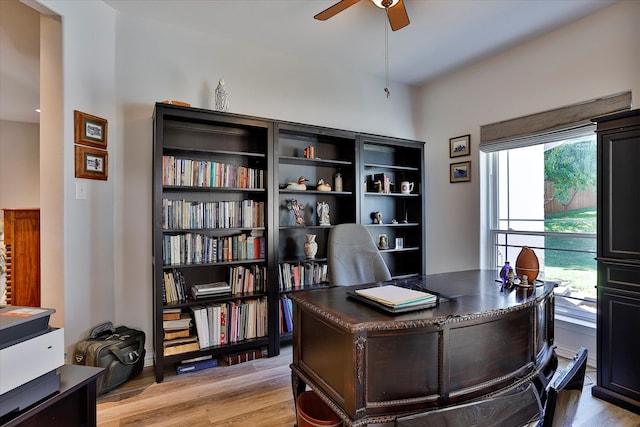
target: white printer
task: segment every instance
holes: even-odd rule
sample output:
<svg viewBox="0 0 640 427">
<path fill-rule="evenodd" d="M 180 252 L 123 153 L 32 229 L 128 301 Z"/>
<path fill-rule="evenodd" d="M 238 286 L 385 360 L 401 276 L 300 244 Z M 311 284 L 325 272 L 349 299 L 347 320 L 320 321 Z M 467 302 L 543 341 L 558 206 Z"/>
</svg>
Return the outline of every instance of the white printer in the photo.
<svg viewBox="0 0 640 427">
<path fill-rule="evenodd" d="M 0 417 L 14 411 L 19 411 L 60 390 L 60 378 L 57 369 L 64 364 L 64 330 L 60 328 L 50 328 L 49 321 L 51 314 L 56 313 L 54 309 L 12 306 L 0 306 Z"/>
</svg>

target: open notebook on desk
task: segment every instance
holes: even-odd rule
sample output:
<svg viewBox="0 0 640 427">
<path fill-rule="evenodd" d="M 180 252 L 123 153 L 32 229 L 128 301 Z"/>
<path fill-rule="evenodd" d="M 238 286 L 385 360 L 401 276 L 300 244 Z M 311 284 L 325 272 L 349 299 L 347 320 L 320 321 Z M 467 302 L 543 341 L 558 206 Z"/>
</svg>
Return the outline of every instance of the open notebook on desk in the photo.
<svg viewBox="0 0 640 427">
<path fill-rule="evenodd" d="M 435 306 L 438 301 L 438 296 L 428 292 L 410 289 L 394 285 L 384 285 L 347 292 L 349 296 L 390 313 L 400 313 L 428 308 Z"/>
</svg>

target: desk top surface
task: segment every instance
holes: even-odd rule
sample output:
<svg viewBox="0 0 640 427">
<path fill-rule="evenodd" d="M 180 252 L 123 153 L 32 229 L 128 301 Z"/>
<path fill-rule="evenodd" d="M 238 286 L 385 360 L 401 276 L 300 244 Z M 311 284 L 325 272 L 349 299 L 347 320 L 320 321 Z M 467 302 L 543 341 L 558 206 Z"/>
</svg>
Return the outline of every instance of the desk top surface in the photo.
<svg viewBox="0 0 640 427">
<path fill-rule="evenodd" d="M 396 328 L 405 323 L 414 327 L 429 324 L 440 324 L 485 316 L 495 315 L 527 308 L 533 305 L 553 291 L 554 282 L 536 282 L 535 291 L 529 296 L 518 290 L 501 292 L 501 283 L 497 282 L 497 270 L 471 270 L 458 272 L 437 274 L 397 281 L 383 282 L 377 285 L 392 284 L 400 286 L 423 289 L 446 297 L 434 307 L 401 314 L 389 314 L 349 297 L 347 292 L 372 286 L 372 284 L 309 290 L 291 294 L 291 299 L 304 309 L 311 310 L 328 320 L 348 329 L 357 330 Z"/>
</svg>

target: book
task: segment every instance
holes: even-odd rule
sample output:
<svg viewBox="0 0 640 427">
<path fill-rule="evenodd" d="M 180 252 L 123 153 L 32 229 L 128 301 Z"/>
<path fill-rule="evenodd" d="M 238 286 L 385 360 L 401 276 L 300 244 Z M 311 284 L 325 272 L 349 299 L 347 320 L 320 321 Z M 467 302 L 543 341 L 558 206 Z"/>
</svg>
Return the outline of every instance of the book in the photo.
<svg viewBox="0 0 640 427">
<path fill-rule="evenodd" d="M 164 334 L 164 340 L 172 340 L 172 339 L 188 337 L 190 334 L 190 328 L 186 328 L 184 329 L 180 329 L 165 331 Z"/>
<path fill-rule="evenodd" d="M 181 318 L 181 309 L 179 308 L 172 308 L 168 309 L 164 309 L 163 312 L 163 320 L 177 320 Z"/>
<path fill-rule="evenodd" d="M 221 281 L 217 282 L 202 284 L 196 284 L 191 287 L 191 292 L 194 298 L 203 298 L 222 294 L 231 293 L 231 287 L 227 282 Z"/>
<path fill-rule="evenodd" d="M 226 364 L 230 366 L 233 365 L 257 359 L 264 357 L 267 353 L 267 348 L 263 349 L 256 349 L 225 355 L 224 358 Z"/>
<path fill-rule="evenodd" d="M 189 352 L 192 351 L 196 351 L 200 349 L 198 342 L 197 336 L 189 336 L 184 338 L 179 338 L 163 342 L 164 352 L 165 356 Z"/>
<path fill-rule="evenodd" d="M 210 359 L 208 360 L 197 361 L 193 362 L 180 364 L 176 366 L 176 374 L 182 374 L 199 371 L 205 369 L 218 366 L 218 359 Z"/>
<path fill-rule="evenodd" d="M 355 290 L 356 294 L 372 300 L 392 308 L 406 307 L 414 305 L 424 305 L 431 302 L 435 305 L 437 301 L 437 295 L 426 292 L 405 288 L 394 285 L 387 285 Z"/>
<path fill-rule="evenodd" d="M 191 324 L 191 318 L 187 313 L 181 314 L 179 319 L 169 320 L 163 320 L 163 327 L 165 331 L 169 330 L 173 330 L 188 329 Z"/>
</svg>

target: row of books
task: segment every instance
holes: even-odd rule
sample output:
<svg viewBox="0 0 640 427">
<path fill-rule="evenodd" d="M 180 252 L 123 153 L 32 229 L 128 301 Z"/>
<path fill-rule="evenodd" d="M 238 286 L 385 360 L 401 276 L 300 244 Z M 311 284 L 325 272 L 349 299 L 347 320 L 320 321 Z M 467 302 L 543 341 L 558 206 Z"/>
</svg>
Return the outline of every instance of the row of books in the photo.
<svg viewBox="0 0 640 427">
<path fill-rule="evenodd" d="M 180 271 L 173 269 L 172 270 L 163 272 L 163 304 L 168 305 L 176 304 L 185 302 L 187 300 L 188 296 L 184 277 Z"/>
<path fill-rule="evenodd" d="M 212 346 L 230 344 L 267 335 L 267 298 L 262 298 L 231 301 L 224 303 L 193 306 L 191 308 L 196 328 L 199 346 L 203 349 Z"/>
<path fill-rule="evenodd" d="M 293 309 L 292 300 L 286 296 L 282 296 L 280 300 L 279 308 L 280 316 L 280 334 L 293 332 Z"/>
<path fill-rule="evenodd" d="M 264 202 L 251 200 L 202 202 L 193 201 L 162 199 L 162 226 L 164 230 L 171 229 L 184 229 L 264 227 Z"/>
<path fill-rule="evenodd" d="M 264 236 L 256 236 L 252 234 L 241 234 L 223 237 L 208 236 L 203 234 L 193 233 L 167 235 L 163 236 L 163 265 L 175 265 L 198 264 L 232 261 L 264 259 L 266 250 Z"/>
<path fill-rule="evenodd" d="M 291 263 L 285 262 L 279 264 L 279 287 L 280 291 L 295 290 L 314 285 L 325 283 L 328 281 L 328 268 L 326 262 L 303 262 Z"/>
<path fill-rule="evenodd" d="M 264 171 L 258 169 L 212 161 L 180 158 L 171 155 L 163 156 L 163 170 L 162 177 L 163 185 L 209 187 L 243 188 L 260 189 L 265 188 Z"/>
<path fill-rule="evenodd" d="M 267 273 L 266 266 L 254 264 L 249 266 L 234 266 L 229 268 L 229 281 L 231 284 L 231 291 L 235 294 L 258 293 L 267 291 Z"/>
</svg>

